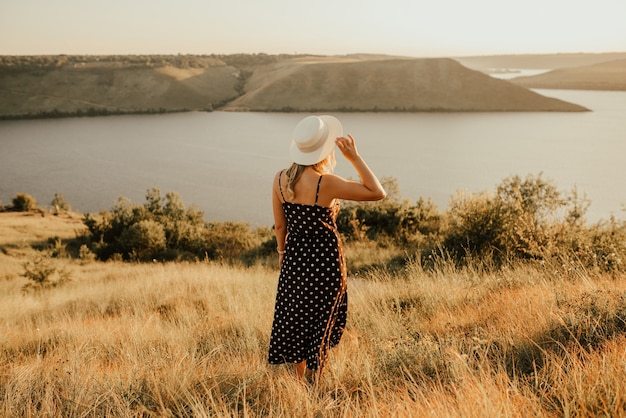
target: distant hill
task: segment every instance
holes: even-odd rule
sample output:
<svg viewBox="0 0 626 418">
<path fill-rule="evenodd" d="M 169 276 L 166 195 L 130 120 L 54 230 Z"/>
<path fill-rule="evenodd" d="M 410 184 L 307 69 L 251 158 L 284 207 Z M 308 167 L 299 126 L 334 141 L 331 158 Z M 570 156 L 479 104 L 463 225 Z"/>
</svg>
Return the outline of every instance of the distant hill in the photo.
<svg viewBox="0 0 626 418">
<path fill-rule="evenodd" d="M 546 97 L 506 81 L 494 79 L 479 72 L 468 69 L 451 59 L 418 59 L 371 55 L 357 55 L 337 57 L 250 54 L 220 56 L 80 56 L 0 57 L 0 118 L 8 118 L 180 111 L 189 110 L 314 111 L 585 111 L 581 106 Z"/>
<path fill-rule="evenodd" d="M 218 59 L 206 59 L 191 63 L 171 61 L 150 62 L 150 57 L 140 61 L 136 60 L 91 58 L 81 59 L 69 59 L 57 58 L 57 62 L 50 63 L 45 60 L 34 60 L 8 65 L 6 56 L 0 69 L 0 115 L 5 116 L 86 113 L 96 114 L 194 110 L 209 110 L 239 96 L 240 71 Z"/>
<path fill-rule="evenodd" d="M 562 89 L 601 90 L 617 90 L 626 91 L 626 59 L 620 59 L 587 66 L 571 68 L 564 68 L 555 70 L 535 76 L 519 77 L 510 80 L 514 83 L 529 88 Z"/>
<path fill-rule="evenodd" d="M 505 81 L 492 78 L 480 72 L 467 69 L 452 59 L 428 59 L 366 58 L 349 56 L 345 57 L 321 57 L 293 59 L 265 66 L 254 71 L 245 87 L 243 95 L 225 106 L 224 110 L 277 111 L 516 111 L 580 111 L 585 109 L 579 106 L 543 96 Z"/>
<path fill-rule="evenodd" d="M 545 70 L 586 66 L 621 59 L 626 59 L 626 52 L 615 52 L 613 53 L 573 53 L 551 54 L 530 54 L 508 55 L 478 56 L 457 57 L 453 58 L 466 67 L 482 71 L 492 69 L 540 69 Z"/>
</svg>

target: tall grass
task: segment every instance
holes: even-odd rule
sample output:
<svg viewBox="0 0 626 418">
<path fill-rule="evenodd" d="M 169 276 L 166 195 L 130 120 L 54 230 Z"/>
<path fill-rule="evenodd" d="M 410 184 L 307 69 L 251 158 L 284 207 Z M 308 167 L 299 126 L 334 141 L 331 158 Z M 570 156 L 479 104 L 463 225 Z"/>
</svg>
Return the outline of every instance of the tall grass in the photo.
<svg viewBox="0 0 626 418">
<path fill-rule="evenodd" d="M 212 263 L 123 264 L 114 262 L 82 264 L 69 260 L 59 260 L 73 279 L 65 286 L 24 294 L 20 290 L 26 279 L 7 274 L 0 282 L 0 416 L 40 416 L 63 417 L 86 416 L 251 416 L 293 417 L 298 416 L 436 417 L 449 416 L 618 416 L 626 414 L 622 384 L 626 379 L 626 282 L 623 278 L 567 268 L 558 263 L 540 266 L 520 265 L 493 272 L 470 266 L 460 269 L 444 260 L 427 272 L 415 261 L 400 271 L 374 270 L 349 279 L 349 322 L 341 344 L 335 348 L 318 387 L 297 383 L 288 366 L 268 366 L 266 357 L 278 271 L 264 267 L 244 268 Z"/>
</svg>

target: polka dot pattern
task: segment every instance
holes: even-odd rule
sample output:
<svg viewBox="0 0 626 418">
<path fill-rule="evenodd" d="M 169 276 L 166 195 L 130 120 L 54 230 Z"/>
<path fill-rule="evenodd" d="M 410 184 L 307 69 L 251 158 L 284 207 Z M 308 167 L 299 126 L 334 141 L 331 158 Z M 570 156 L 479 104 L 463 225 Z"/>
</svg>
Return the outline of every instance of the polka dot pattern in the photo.
<svg viewBox="0 0 626 418">
<path fill-rule="evenodd" d="M 307 368 L 316 370 L 323 365 L 329 349 L 339 343 L 346 323 L 347 313 L 347 294 L 345 262 L 335 222 L 337 211 L 327 207 L 284 202 L 283 207 L 286 216 L 288 232 L 282 268 L 279 277 L 274 316 L 269 349 L 269 360 L 270 364 L 297 363 L 306 360 Z"/>
</svg>

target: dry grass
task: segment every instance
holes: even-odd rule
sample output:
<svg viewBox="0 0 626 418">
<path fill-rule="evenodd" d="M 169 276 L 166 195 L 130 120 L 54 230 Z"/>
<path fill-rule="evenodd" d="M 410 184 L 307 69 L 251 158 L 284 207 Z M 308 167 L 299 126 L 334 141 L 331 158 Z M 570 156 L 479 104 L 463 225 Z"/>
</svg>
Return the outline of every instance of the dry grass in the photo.
<svg viewBox="0 0 626 418">
<path fill-rule="evenodd" d="M 14 278 L 23 271 L 21 264 L 36 252 L 32 249 L 47 245 L 49 238 L 62 240 L 67 239 L 72 239 L 87 229 L 82 222 L 82 215 L 75 213 L 68 213 L 57 216 L 47 215 L 43 212 L 0 212 L 0 280 Z"/>
<path fill-rule="evenodd" d="M 560 266 L 514 267 L 499 273 L 486 273 L 478 269 L 454 270 L 444 263 L 434 272 L 426 272 L 414 263 L 401 273 L 377 272 L 349 281 L 350 306 L 348 327 L 340 345 L 332 351 L 331 360 L 319 388 L 297 384 L 288 368 L 265 364 L 277 277 L 277 271 L 261 268 L 243 269 L 208 263 L 143 264 L 101 263 L 82 264 L 68 259 L 55 261 L 69 271 L 72 281 L 65 286 L 25 295 L 20 290 L 26 279 L 11 271 L 0 282 L 0 416 L 283 416 L 405 416 L 434 417 L 457 416 L 624 416 L 626 403 L 621 387 L 626 375 L 626 281 L 621 278 L 590 276 L 586 271 L 566 272 Z M 23 259 L 29 255 L 10 248 L 0 261 Z M 24 240 L 32 238 L 26 229 Z"/>
</svg>

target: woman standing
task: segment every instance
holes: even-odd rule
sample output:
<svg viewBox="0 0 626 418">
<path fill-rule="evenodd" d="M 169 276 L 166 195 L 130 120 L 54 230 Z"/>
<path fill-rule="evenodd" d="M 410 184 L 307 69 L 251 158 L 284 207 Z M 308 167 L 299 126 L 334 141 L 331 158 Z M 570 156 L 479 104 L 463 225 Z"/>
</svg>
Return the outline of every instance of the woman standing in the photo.
<svg viewBox="0 0 626 418">
<path fill-rule="evenodd" d="M 276 237 L 278 246 L 280 273 L 269 350 L 269 360 L 271 364 L 293 363 L 297 378 L 302 379 L 307 374 L 312 374 L 317 379 L 321 373 L 330 348 L 338 344 L 346 324 L 347 308 L 347 288 L 345 260 L 335 221 L 339 208 L 339 200 L 372 201 L 383 199 L 386 194 L 379 181 L 358 152 L 352 135 L 343 136 L 342 125 L 335 117 L 325 116 L 307 116 L 299 122 L 294 131 L 290 152 L 294 163 L 287 169 L 275 174 L 272 197 Z M 332 173 L 335 165 L 335 145 L 354 167 L 360 178 L 360 182 L 345 179 Z"/>
</svg>

